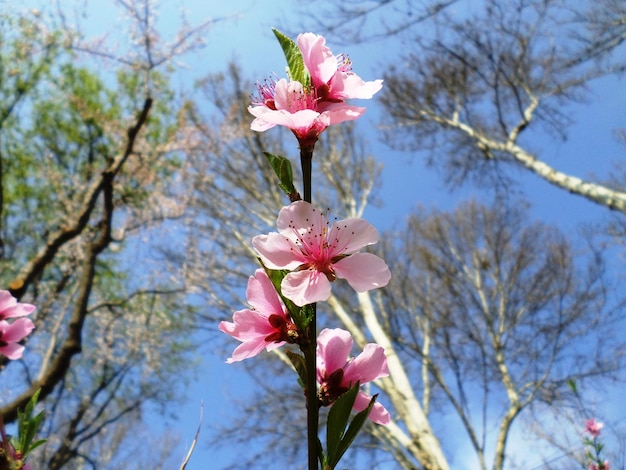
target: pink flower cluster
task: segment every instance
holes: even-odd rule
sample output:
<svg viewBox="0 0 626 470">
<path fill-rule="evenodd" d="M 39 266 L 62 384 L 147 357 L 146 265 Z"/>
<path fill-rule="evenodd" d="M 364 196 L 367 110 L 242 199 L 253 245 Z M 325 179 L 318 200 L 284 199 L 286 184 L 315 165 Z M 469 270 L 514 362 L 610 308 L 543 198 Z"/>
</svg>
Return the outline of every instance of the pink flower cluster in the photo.
<svg viewBox="0 0 626 470">
<path fill-rule="evenodd" d="M 597 440 L 601 433 L 601 429 L 604 427 L 603 423 L 599 422 L 594 418 L 586 419 L 584 432 L 590 435 L 593 439 L 593 441 L 586 440 L 585 442 L 593 448 L 595 452 L 595 456 L 592 455 L 591 452 L 587 452 L 588 459 L 592 459 L 588 466 L 588 470 L 610 470 L 610 464 L 608 460 L 601 461 L 600 454 L 603 447 Z"/>
<path fill-rule="evenodd" d="M 346 121 L 357 119 L 365 112 L 365 108 L 345 104 L 345 99 L 369 99 L 382 88 L 382 80 L 366 82 L 351 71 L 351 62 L 342 55 L 335 56 L 325 44 L 325 37 L 311 33 L 306 33 L 298 35 L 297 44 L 309 75 L 310 83 L 302 83 L 285 79 L 273 80 L 257 85 L 258 97 L 248 109 L 255 118 L 250 129 L 261 132 L 278 125 L 286 126 L 296 135 L 301 147 L 311 147 L 316 142 L 318 137 L 328 126 Z"/>
<path fill-rule="evenodd" d="M 249 280 L 246 294 L 250 308 L 234 312 L 232 322 L 221 321 L 218 328 L 241 342 L 227 362 L 231 363 L 255 356 L 264 350 L 272 350 L 286 343 L 299 344 L 308 359 L 313 344 L 308 325 L 305 332 L 299 330 L 305 323 L 305 310 L 295 309 L 329 299 L 332 284 L 337 278 L 344 279 L 359 293 L 387 285 L 390 279 L 389 269 L 382 259 L 370 253 L 359 253 L 361 249 L 378 241 L 378 234 L 375 228 L 363 219 L 353 218 L 330 223 L 325 215 L 306 201 L 297 201 L 281 209 L 277 221 L 278 232 L 255 236 L 252 242 L 266 271 L 259 269 Z M 351 62 L 343 55 L 335 56 L 325 44 L 325 38 L 311 33 L 299 34 L 296 45 L 278 33 L 290 66 L 290 79 L 272 79 L 257 85 L 258 95 L 248 109 L 255 118 L 250 129 L 261 132 L 279 125 L 287 127 L 296 135 L 301 149 L 311 153 L 320 134 L 330 125 L 356 119 L 365 112 L 365 108 L 348 105 L 346 99 L 369 99 L 382 88 L 382 80 L 366 82 L 352 72 Z M 354 385 L 367 383 L 389 374 L 383 347 L 369 343 L 357 358 L 348 357 L 354 343 L 348 331 L 324 329 L 320 334 L 316 344 L 317 380 L 319 384 L 318 397 L 320 405 L 330 406 Z M 375 402 L 369 416 L 375 423 L 386 424 L 390 421 L 389 413 L 381 404 Z M 372 399 L 360 390 L 353 407 L 359 411 L 367 408 Z M 280 271 L 281 284 L 279 288 L 269 278 Z"/>
<path fill-rule="evenodd" d="M 390 279 L 389 269 L 382 259 L 370 253 L 357 253 L 362 247 L 378 242 L 377 230 L 363 219 L 345 219 L 330 224 L 326 216 L 308 202 L 296 201 L 280 211 L 277 222 L 278 232 L 255 237 L 252 243 L 265 267 L 274 270 L 289 270 L 282 280 L 280 293 L 299 307 L 328 299 L 331 293 L 331 283 L 337 278 L 345 279 L 355 290 L 362 292 L 386 285 Z M 231 363 L 255 356 L 264 350 L 272 350 L 286 343 L 299 343 L 300 333 L 291 318 L 288 310 L 265 271 L 259 268 L 249 280 L 246 295 L 250 307 L 233 313 L 233 322 L 221 321 L 219 330 L 242 342 L 226 362 Z M 355 358 L 348 358 L 354 342 L 347 331 L 326 329 L 321 332 L 317 340 L 317 378 L 320 385 L 318 396 L 322 405 L 331 405 L 356 382 L 362 384 L 389 375 L 383 348 L 374 344 L 366 345 L 363 353 Z M 376 401 L 370 414 L 370 420 L 380 424 L 387 424 L 390 420 L 388 411 Z M 359 391 L 354 407 L 358 412 L 368 407 L 371 398 Z"/>
<path fill-rule="evenodd" d="M 24 318 L 20 318 L 32 313 L 37 308 L 33 305 L 24 303 L 18 303 L 8 290 L 0 290 L 0 353 L 12 360 L 21 358 L 25 347 L 18 344 L 25 337 L 34 329 L 34 324 L 30 319 Z M 11 323 L 6 320 L 10 318 L 18 318 Z"/>
</svg>

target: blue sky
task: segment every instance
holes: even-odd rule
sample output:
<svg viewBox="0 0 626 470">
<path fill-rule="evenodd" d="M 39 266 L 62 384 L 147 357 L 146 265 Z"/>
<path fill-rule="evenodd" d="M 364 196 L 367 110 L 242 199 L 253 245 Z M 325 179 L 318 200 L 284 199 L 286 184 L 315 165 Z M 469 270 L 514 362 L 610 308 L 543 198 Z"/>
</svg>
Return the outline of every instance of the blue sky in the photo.
<svg viewBox="0 0 626 470">
<path fill-rule="evenodd" d="M 223 6 L 217 16 L 234 12 L 242 5 L 243 16 L 233 22 L 229 21 L 215 27 L 207 38 L 210 45 L 215 40 L 221 46 L 216 50 L 211 46 L 201 55 L 209 57 L 210 69 L 216 71 L 223 68 L 226 61 L 235 57 L 243 66 L 248 78 L 262 79 L 274 71 L 280 75 L 285 65 L 281 51 L 269 28 L 276 26 L 291 30 L 304 21 L 294 13 L 293 2 L 271 2 L 272 8 L 266 7 L 270 2 L 236 2 L 235 6 Z M 623 92 L 617 97 L 615 91 L 620 85 L 616 79 L 609 79 L 593 90 L 595 106 L 576 108 L 571 114 L 576 122 L 567 141 L 555 145 L 553 139 L 532 143 L 535 149 L 550 156 L 550 161 L 559 169 L 582 177 L 594 175 L 601 178 L 607 176 L 623 151 L 613 140 L 612 129 L 620 123 L 624 124 L 626 101 Z M 439 174 L 424 166 L 424 159 L 393 151 L 376 140 L 375 133 L 368 132 L 373 151 L 385 165 L 379 196 L 385 204 L 380 208 L 369 207 L 365 216 L 381 230 L 391 228 L 402 222 L 409 210 L 418 204 L 441 209 L 451 209 L 466 198 L 491 199 L 491 193 L 478 190 L 469 185 L 452 192 L 446 188 Z M 519 172 L 520 187 L 531 203 L 533 216 L 557 226 L 567 232 L 574 231 L 581 221 L 591 222 L 602 220 L 606 215 L 606 210 L 578 197 L 552 187 L 535 176 Z M 241 368 L 236 365 L 225 365 L 218 360 L 208 359 L 197 387 L 191 389 L 184 415 L 193 417 L 188 423 L 193 424 L 197 401 L 205 400 L 205 420 L 227 418 L 229 398 L 254 385 L 242 375 Z M 334 53 L 347 52 L 354 63 L 354 70 L 367 81 L 382 76 L 381 64 L 385 62 L 389 44 L 352 45 L 329 43 Z M 221 454 L 225 454 L 224 466 L 230 461 L 229 449 L 204 451 L 201 446 L 190 465 L 191 470 L 205 469 L 204 455 L 210 455 L 213 468 L 228 468 L 219 466 Z M 363 130 L 378 126 L 378 107 L 375 100 L 365 103 L 369 112 L 357 123 Z M 454 469 L 473 468 L 464 464 L 464 455 L 473 455 L 473 450 L 459 447 Z M 212 385 L 209 396 L 201 378 L 212 384 L 217 377 L 218 388 Z M 511 447 L 523 452 L 524 445 L 522 440 L 511 443 Z M 457 445 L 454 440 L 443 444 L 449 449 Z"/>
<path fill-rule="evenodd" d="M 181 88 L 188 88 L 195 79 L 208 73 L 226 70 L 227 62 L 235 60 L 242 65 L 247 79 L 262 79 L 275 72 L 282 76 L 285 64 L 280 48 L 271 31 L 271 26 L 292 29 L 307 21 L 296 13 L 296 2 L 284 0 L 186 1 L 161 0 L 159 23 L 165 40 L 175 32 L 180 4 L 189 11 L 188 18 L 192 24 L 211 18 L 227 17 L 210 29 L 205 36 L 207 46 L 198 52 L 183 57 L 184 66 L 175 76 Z M 575 121 L 567 141 L 555 145 L 553 138 L 533 143 L 533 148 L 550 157 L 549 161 L 559 169 L 581 177 L 592 176 L 604 179 L 625 150 L 615 143 L 612 129 L 625 123 L 626 98 L 622 82 L 609 78 L 593 88 L 594 106 L 582 106 L 571 110 Z M 376 140 L 376 132 L 368 132 L 372 151 L 385 164 L 379 196 L 385 204 L 380 208 L 369 207 L 365 215 L 380 231 L 401 224 L 408 212 L 417 204 L 442 209 L 452 209 L 461 201 L 470 197 L 487 200 L 492 196 L 469 185 L 452 192 L 446 188 L 439 174 L 424 166 L 424 159 L 391 150 Z M 204 402 L 204 420 L 201 438 L 209 433 L 211 423 L 228 419 L 233 399 L 242 399 L 254 384 L 237 365 L 226 365 L 223 358 L 210 355 L 211 343 L 201 352 L 206 355 L 196 380 L 187 388 L 187 402 L 175 412 L 181 419 L 164 423 L 181 435 L 181 443 L 171 451 L 182 459 L 193 437 L 198 423 L 200 403 Z M 596 223 L 606 218 L 606 210 L 578 197 L 552 187 L 537 177 L 519 171 L 520 187 L 532 205 L 531 215 L 569 232 L 575 230 L 581 221 Z M 394 44 L 351 45 L 330 43 L 333 52 L 347 52 L 353 61 L 355 71 L 366 80 L 380 78 L 390 50 L 394 50 Z M 108 0 L 67 2 L 62 5 L 86 5 L 87 16 L 80 18 L 88 35 L 108 34 L 108 39 L 113 40 L 119 27 L 118 12 Z M 187 469 L 196 470 L 229 468 L 231 449 L 208 449 L 200 442 Z M 378 104 L 367 102 L 368 112 L 357 124 L 363 129 L 375 129 L 378 124 Z M 48 2 L 31 0 L 25 3 L 41 9 L 50 8 Z M 154 416 L 155 427 L 161 424 L 159 416 Z"/>
</svg>

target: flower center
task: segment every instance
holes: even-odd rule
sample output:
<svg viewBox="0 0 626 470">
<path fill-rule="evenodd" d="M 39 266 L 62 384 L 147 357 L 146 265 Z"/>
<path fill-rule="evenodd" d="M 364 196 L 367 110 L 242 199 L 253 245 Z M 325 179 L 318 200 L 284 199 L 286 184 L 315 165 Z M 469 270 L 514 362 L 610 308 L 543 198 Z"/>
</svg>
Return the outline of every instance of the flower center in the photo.
<svg viewBox="0 0 626 470">
<path fill-rule="evenodd" d="M 271 343 L 274 342 L 282 342 L 284 341 L 291 344 L 297 343 L 299 339 L 299 333 L 295 324 L 289 319 L 287 319 L 280 315 L 276 314 L 272 314 L 267 318 L 270 325 L 275 328 L 275 331 L 265 337 L 265 342 Z"/>
<path fill-rule="evenodd" d="M 344 254 L 354 233 L 350 234 L 344 233 L 348 226 L 337 223 L 329 229 L 329 223 L 324 215 L 321 215 L 314 220 L 306 219 L 304 221 L 311 224 L 305 231 L 297 228 L 291 220 L 289 226 L 293 231 L 295 235 L 295 244 L 300 250 L 306 262 L 301 265 L 297 270 L 300 271 L 308 269 L 317 271 L 326 275 L 327 279 L 332 282 L 336 279 L 336 275 L 333 264 L 349 255 Z"/>
<path fill-rule="evenodd" d="M 346 392 L 349 388 L 341 385 L 343 379 L 344 371 L 343 369 L 337 369 L 321 382 L 318 392 L 318 399 L 321 406 L 328 406 L 335 402 L 342 394 Z"/>
<path fill-rule="evenodd" d="M 292 89 L 288 95 L 288 100 L 289 112 L 293 113 L 298 111 L 310 109 L 311 110 L 317 110 L 318 101 L 319 101 L 313 89 L 308 90 L 304 87 L 301 89 Z"/>
</svg>

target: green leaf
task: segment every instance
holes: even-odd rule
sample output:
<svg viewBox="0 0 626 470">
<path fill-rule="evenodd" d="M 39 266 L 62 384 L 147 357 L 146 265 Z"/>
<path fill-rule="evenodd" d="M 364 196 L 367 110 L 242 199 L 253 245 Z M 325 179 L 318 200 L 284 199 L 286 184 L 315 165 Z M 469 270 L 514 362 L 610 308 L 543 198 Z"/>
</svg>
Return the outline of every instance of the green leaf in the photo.
<svg viewBox="0 0 626 470">
<path fill-rule="evenodd" d="M 299 199 L 299 194 L 296 190 L 293 183 L 293 173 L 291 163 L 287 158 L 280 156 L 274 155 L 268 152 L 264 152 L 264 154 L 267 158 L 275 173 L 279 179 L 279 187 L 285 192 L 292 202 Z"/>
<path fill-rule="evenodd" d="M 23 411 L 18 410 L 18 435 L 14 447 L 22 453 L 22 458 L 25 459 L 28 453 L 45 442 L 45 440 L 40 440 L 33 442 L 38 431 L 44 416 L 45 411 L 42 411 L 35 416 L 32 416 L 40 393 L 39 389 L 31 398 Z"/>
<path fill-rule="evenodd" d="M 567 379 L 567 384 L 569 387 L 574 393 L 575 394 L 577 394 L 577 386 L 575 381 L 571 379 L 569 379 L 568 381 Z"/>
<path fill-rule="evenodd" d="M 334 454 L 332 460 L 329 455 L 328 462 L 328 468 L 333 469 L 353 442 L 366 421 L 375 402 L 378 395 L 374 395 L 371 400 L 367 408 L 356 414 L 342 438 Z M 332 406 L 334 408 L 336 404 Z"/>
<path fill-rule="evenodd" d="M 327 457 L 324 453 L 322 444 L 319 438 L 319 436 L 317 440 L 318 453 L 317 453 L 319 461 L 322 469 L 326 469 L 327 467 Z"/>
<path fill-rule="evenodd" d="M 288 350 L 284 351 L 294 366 L 298 374 L 299 378 L 299 383 L 304 389 L 304 385 L 306 382 L 306 366 L 304 357 L 301 355 Z"/>
<path fill-rule="evenodd" d="M 305 87 L 309 85 L 309 78 L 308 73 L 305 67 L 302 55 L 296 43 L 292 40 L 274 28 L 272 29 L 280 44 L 285 56 L 288 66 L 288 72 L 291 80 L 300 82 Z"/>
<path fill-rule="evenodd" d="M 331 464 L 331 469 L 338 461 L 340 456 L 337 457 L 342 439 L 349 420 L 351 411 L 353 407 L 360 385 L 358 382 L 338 398 L 332 406 L 328 414 L 327 431 L 327 464 Z"/>
<path fill-rule="evenodd" d="M 314 317 L 316 313 L 315 309 L 313 304 L 307 304 L 301 308 L 301 315 L 303 319 L 303 323 L 305 327 L 311 322 Z"/>
</svg>

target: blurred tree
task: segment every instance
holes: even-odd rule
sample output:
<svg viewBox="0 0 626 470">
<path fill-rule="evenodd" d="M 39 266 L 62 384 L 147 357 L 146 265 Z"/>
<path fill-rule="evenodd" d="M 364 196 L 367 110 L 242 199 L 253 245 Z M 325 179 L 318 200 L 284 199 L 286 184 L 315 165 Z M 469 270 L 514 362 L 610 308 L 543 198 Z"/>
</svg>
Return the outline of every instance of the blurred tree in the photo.
<svg viewBox="0 0 626 470">
<path fill-rule="evenodd" d="M 504 468 L 507 440 L 516 419 L 532 406 L 568 404 L 567 380 L 603 382 L 622 365 L 618 347 L 599 338 L 616 327 L 605 306 L 602 258 L 595 252 L 588 261 L 575 255 L 569 241 L 553 227 L 528 223 L 523 209 L 512 207 L 513 201 L 500 200 L 493 209 L 468 202 L 452 214 L 416 212 L 399 231 L 384 235 L 384 256 L 394 274 L 390 285 L 384 290 L 355 295 L 338 280 L 328 303 L 318 304 L 320 328 L 339 326 L 349 330 L 360 347 L 371 340 L 386 348 L 391 376 L 375 384 L 383 404 L 394 411 L 390 426 L 370 426 L 349 457 L 356 468 L 363 456 L 374 451 L 374 457 L 364 457 L 370 466 L 391 456 L 401 468 L 449 469 L 452 465 L 446 442 L 448 430 L 440 435 L 442 418 L 455 412 L 481 467 Z M 242 79 L 240 70 L 232 65 L 228 74 L 206 77 L 200 88 L 216 112 L 210 121 L 191 106 L 187 114 L 197 127 L 198 143 L 191 175 L 195 191 L 189 207 L 192 214 L 188 261 L 188 280 L 199 287 L 213 307 L 206 323 L 214 324 L 245 304 L 242 287 L 258 264 L 249 242 L 254 235 L 275 230 L 276 213 L 288 200 L 279 190 L 262 151 L 293 157 L 294 138 L 287 132 L 250 133 L 247 107 L 251 85 Z M 245 367 L 257 380 L 259 392 L 241 407 L 241 418 L 219 430 L 214 443 L 239 443 L 247 452 L 237 452 L 232 466 L 246 468 L 280 461 L 294 469 L 304 460 L 303 447 L 292 444 L 304 439 L 302 395 L 282 350 L 232 367 Z M 313 199 L 318 206 L 331 208 L 333 217 L 361 216 L 376 185 L 379 168 L 352 126 L 329 127 L 316 146 Z M 225 341 L 224 358 L 235 346 L 232 341 Z M 490 465 L 488 449 L 496 449 Z"/>
<path fill-rule="evenodd" d="M 454 411 L 465 430 L 481 468 L 504 469 L 506 446 L 515 419 L 528 409 L 571 407 L 575 399 L 568 385 L 571 381 L 581 384 L 607 382 L 620 370 L 623 350 L 610 332 L 620 324 L 619 317 L 605 307 L 606 284 L 602 281 L 603 265 L 600 253 L 595 253 L 586 263 L 575 256 L 573 248 L 563 235 L 549 225 L 529 223 L 523 210 L 498 202 L 492 209 L 468 201 L 452 213 L 415 213 L 409 219 L 405 228 L 389 241 L 386 259 L 393 263 L 395 276 L 389 288 L 382 291 L 389 335 L 405 364 L 413 364 L 414 386 L 420 388 L 424 408 L 435 422 Z M 525 413 L 527 421 L 537 420 L 537 425 L 541 424 L 540 414 Z M 487 449 L 492 449 L 493 461 L 489 465 Z"/>
<path fill-rule="evenodd" d="M 626 39 L 626 6 L 622 0 L 606 0 L 574 3 L 560 0 L 491 0 L 475 3 L 432 1 L 423 3 L 400 0 L 377 0 L 370 2 L 326 2 L 313 8 L 303 6 L 320 32 L 327 31 L 332 36 L 362 41 L 382 40 L 391 37 L 403 45 L 386 58 L 385 93 L 380 96 L 385 108 L 386 142 L 393 148 L 415 151 L 424 150 L 430 153 L 429 163 L 441 168 L 448 183 L 459 184 L 471 178 L 482 185 L 508 185 L 516 178 L 509 168 L 527 170 L 555 186 L 626 215 L 626 192 L 623 180 L 606 182 L 579 177 L 557 168 L 548 150 L 540 149 L 536 142 L 547 134 L 558 140 L 566 139 L 573 121 L 571 105 L 593 98 L 590 87 L 599 80 L 622 75 L 625 69 L 623 44 Z M 593 172 L 600 154 L 589 158 L 588 172 Z"/>
<path fill-rule="evenodd" d="M 435 17 L 434 35 L 421 35 L 404 55 L 402 69 L 393 66 L 387 75 L 387 92 L 382 99 L 392 126 L 386 142 L 395 147 L 414 149 L 431 149 L 431 162 L 443 166 L 448 181 L 460 182 L 470 176 L 483 183 L 502 181 L 507 165 L 528 170 L 555 186 L 626 215 L 626 192 L 623 184 L 616 185 L 583 179 L 555 169 L 547 152 L 538 151 L 535 140 L 543 131 L 564 139 L 572 122 L 568 106 L 588 97 L 588 87 L 593 81 L 623 72 L 626 65 L 620 52 L 626 36 L 626 7 L 621 0 L 576 3 L 553 1 L 509 0 L 505 2 L 488 0 L 478 9 L 466 15 L 450 15 L 447 11 Z M 590 161 L 589 169 L 593 170 L 595 156 Z"/>
<path fill-rule="evenodd" d="M 23 360 L 2 363 L 3 398 L 0 410 L 6 424 L 15 420 L 17 412 L 38 389 L 47 413 L 41 437 L 49 440 L 28 459 L 35 468 L 112 468 L 135 437 L 128 432 L 142 422 L 145 404 L 167 407 L 180 395 L 183 372 L 191 367 L 193 309 L 184 303 L 185 286 L 175 268 L 154 249 L 186 209 L 179 179 L 185 142 L 165 64 L 192 46 L 197 30 L 177 41 L 174 46 L 162 47 L 155 28 L 151 1 L 118 2 L 129 19 L 131 52 L 117 51 L 118 57 L 87 43 L 60 15 L 50 18 L 37 11 L 0 17 L 0 242 L 0 287 L 7 288 L 19 299 L 36 305 L 35 331 L 29 336 Z M 140 456 L 153 469 L 168 457 L 158 454 Z"/>
</svg>

